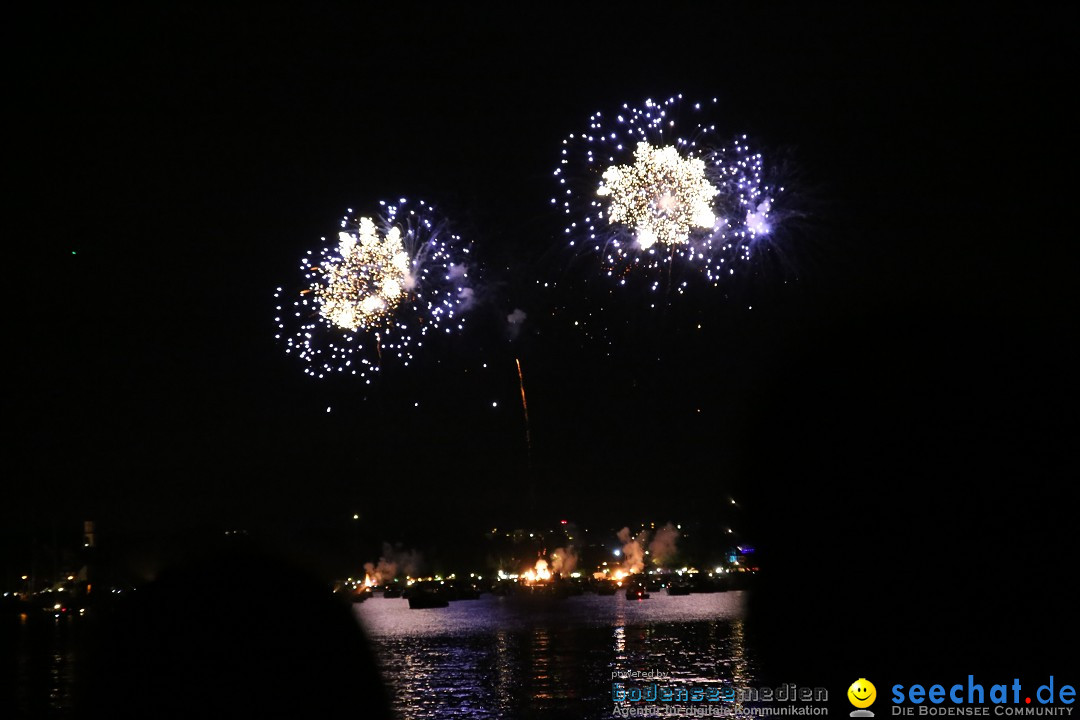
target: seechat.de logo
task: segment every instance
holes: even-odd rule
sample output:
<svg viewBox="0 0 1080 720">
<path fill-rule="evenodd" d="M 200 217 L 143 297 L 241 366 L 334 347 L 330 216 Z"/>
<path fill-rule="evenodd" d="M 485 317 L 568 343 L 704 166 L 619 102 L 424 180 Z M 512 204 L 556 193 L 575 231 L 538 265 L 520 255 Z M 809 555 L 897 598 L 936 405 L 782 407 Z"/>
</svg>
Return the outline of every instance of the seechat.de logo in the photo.
<svg viewBox="0 0 1080 720">
<path fill-rule="evenodd" d="M 969 674 L 966 682 L 902 685 L 892 685 L 892 715 L 918 716 L 1028 716 L 1071 715 L 1076 696 L 1074 685 L 1065 684 L 1051 674 L 1048 680 L 1032 689 L 1033 683 L 1022 683 L 1019 678 L 1012 678 L 1011 682 L 987 683 L 977 681 L 975 675 Z"/>
<path fill-rule="evenodd" d="M 874 702 L 876 698 L 876 688 L 872 683 L 864 678 L 859 678 L 848 688 L 847 695 L 848 699 L 856 709 L 850 713 L 850 717 L 874 717 L 874 713 L 866 708 L 870 707 Z"/>
</svg>

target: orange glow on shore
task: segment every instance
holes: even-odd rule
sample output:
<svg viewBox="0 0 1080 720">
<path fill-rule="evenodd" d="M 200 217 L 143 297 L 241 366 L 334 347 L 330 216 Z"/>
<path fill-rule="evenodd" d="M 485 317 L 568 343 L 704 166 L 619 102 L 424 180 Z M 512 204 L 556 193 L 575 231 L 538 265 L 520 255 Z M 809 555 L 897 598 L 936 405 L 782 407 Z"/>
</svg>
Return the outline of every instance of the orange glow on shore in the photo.
<svg viewBox="0 0 1080 720">
<path fill-rule="evenodd" d="M 522 581 L 527 584 L 533 584 L 539 582 L 546 582 L 552 580 L 552 574 L 548 567 L 548 563 L 544 558 L 539 558 L 534 567 L 524 572 L 519 576 Z"/>
<path fill-rule="evenodd" d="M 597 580 L 611 580 L 616 582 L 621 586 L 622 581 L 632 574 L 622 569 L 616 569 L 613 573 L 608 568 L 593 574 L 593 578 Z"/>
</svg>

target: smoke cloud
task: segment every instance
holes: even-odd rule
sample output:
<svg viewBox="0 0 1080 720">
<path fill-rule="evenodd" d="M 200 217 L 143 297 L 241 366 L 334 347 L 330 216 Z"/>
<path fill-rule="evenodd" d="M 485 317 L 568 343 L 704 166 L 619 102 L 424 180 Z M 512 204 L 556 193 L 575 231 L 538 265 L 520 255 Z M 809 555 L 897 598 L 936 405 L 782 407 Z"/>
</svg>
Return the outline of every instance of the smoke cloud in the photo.
<svg viewBox="0 0 1080 720">
<path fill-rule="evenodd" d="M 515 340 L 520 333 L 524 322 L 527 316 L 525 312 L 519 308 L 515 308 L 512 312 L 507 315 L 507 334 L 510 340 Z"/>
<path fill-rule="evenodd" d="M 623 568 L 627 573 L 640 573 L 644 568 L 644 545 L 647 540 L 647 534 L 644 530 L 639 533 L 637 537 L 632 537 L 628 527 L 624 527 L 616 535 L 622 544 Z"/>
<path fill-rule="evenodd" d="M 473 288 L 469 287 L 461 287 L 458 292 L 458 297 L 462 304 L 460 311 L 464 311 L 471 308 L 475 301 L 475 292 Z"/>
<path fill-rule="evenodd" d="M 676 541 L 680 534 L 678 529 L 670 521 L 657 531 L 653 539 L 649 545 L 650 556 L 657 565 L 661 565 L 674 558 L 677 550 L 676 545 Z"/>
<path fill-rule="evenodd" d="M 578 561 L 578 556 L 575 549 L 572 545 L 565 548 L 556 548 L 551 555 L 551 569 L 553 573 L 559 573 L 564 576 L 566 576 L 575 571 Z"/>
<path fill-rule="evenodd" d="M 417 575 L 421 566 L 422 558 L 419 552 L 395 547 L 388 543 L 383 543 L 382 554 L 377 564 L 369 562 L 364 564 L 365 573 L 377 584 L 382 585 L 406 575 L 413 576 Z"/>
<path fill-rule="evenodd" d="M 449 264 L 446 278 L 457 285 L 457 297 L 463 303 L 459 311 L 464 311 L 470 309 L 476 301 L 476 289 L 467 284 L 468 276 L 468 266 L 464 264 Z"/>
</svg>

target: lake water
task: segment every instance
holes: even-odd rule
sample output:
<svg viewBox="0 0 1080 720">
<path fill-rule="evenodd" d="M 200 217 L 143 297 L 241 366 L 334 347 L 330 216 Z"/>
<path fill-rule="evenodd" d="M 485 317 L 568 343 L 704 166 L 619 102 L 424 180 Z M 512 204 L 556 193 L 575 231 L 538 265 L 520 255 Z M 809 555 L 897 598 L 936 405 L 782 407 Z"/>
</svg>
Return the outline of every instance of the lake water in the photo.
<svg viewBox="0 0 1080 720">
<path fill-rule="evenodd" d="M 612 717 L 612 674 L 630 671 L 662 673 L 672 685 L 708 687 L 753 685 L 755 677 L 755 660 L 745 641 L 743 592 L 732 592 L 672 597 L 655 592 L 650 599 L 630 601 L 620 594 L 613 596 L 582 595 L 563 599 L 483 596 L 477 600 L 451 602 L 448 608 L 410 611 L 406 600 L 375 597 L 353 607 L 356 616 L 368 633 L 380 661 L 394 709 L 401 719 L 452 718 Z M 0 717 L 69 718 L 76 710 L 74 688 L 79 677 L 85 643 L 81 618 L 71 616 L 14 625 L 1 635 L 0 678 L 14 686 L 0 697 Z"/>
<path fill-rule="evenodd" d="M 664 673 L 673 685 L 708 687 L 753 685 L 754 660 L 744 641 L 744 593 L 738 592 L 673 596 L 655 592 L 650 599 L 629 601 L 622 595 L 609 596 L 585 595 L 563 599 L 483 596 L 478 600 L 453 602 L 446 609 L 410 610 L 406 600 L 374 597 L 355 607 L 356 615 L 369 634 L 379 653 L 396 712 L 405 719 L 446 718 L 612 717 L 612 674 L 629 671 Z"/>
</svg>

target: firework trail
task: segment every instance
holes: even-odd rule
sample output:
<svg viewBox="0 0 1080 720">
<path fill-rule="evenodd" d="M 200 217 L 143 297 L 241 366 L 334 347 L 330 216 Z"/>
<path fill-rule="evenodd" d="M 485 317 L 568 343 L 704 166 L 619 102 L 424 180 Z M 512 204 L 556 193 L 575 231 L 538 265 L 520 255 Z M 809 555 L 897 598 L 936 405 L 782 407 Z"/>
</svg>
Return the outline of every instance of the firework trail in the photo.
<svg viewBox="0 0 1080 720">
<path fill-rule="evenodd" d="M 286 353 L 300 357 L 307 375 L 320 378 L 339 373 L 359 376 L 369 383 L 387 357 L 396 358 L 407 366 L 426 339 L 437 332 L 448 333 L 461 329 L 474 292 L 470 284 L 469 245 L 447 229 L 447 223 L 429 203 L 401 199 L 395 203 L 380 202 L 379 214 L 358 216 L 350 209 L 341 221 L 335 244 L 326 242 L 317 255 L 311 250 L 300 260 L 305 286 L 294 293 L 277 287 L 276 338 L 284 341 Z"/>
<path fill-rule="evenodd" d="M 525 388 L 523 378 L 523 374 L 520 359 L 515 358 L 519 383 L 525 426 L 527 446 L 527 451 L 530 463 L 531 465 L 531 456 L 532 452 L 531 439 L 531 428 L 529 418 Z"/>
</svg>

